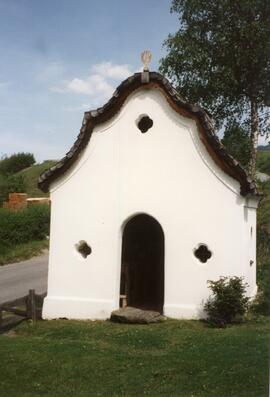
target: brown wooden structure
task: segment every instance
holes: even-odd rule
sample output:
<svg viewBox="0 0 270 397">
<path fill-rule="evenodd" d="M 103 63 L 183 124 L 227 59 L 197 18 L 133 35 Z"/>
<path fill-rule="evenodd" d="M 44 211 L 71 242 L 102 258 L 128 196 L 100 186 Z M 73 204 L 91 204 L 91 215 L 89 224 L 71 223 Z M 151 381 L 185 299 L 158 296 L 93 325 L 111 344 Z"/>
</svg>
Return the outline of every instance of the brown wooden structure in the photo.
<svg viewBox="0 0 270 397">
<path fill-rule="evenodd" d="M 46 294 L 36 294 L 34 289 L 30 289 L 28 294 L 20 298 L 0 304 L 0 332 L 11 328 L 16 325 L 20 322 L 26 319 L 31 319 L 34 323 L 41 318 L 42 309 L 43 303 L 44 298 Z"/>
</svg>

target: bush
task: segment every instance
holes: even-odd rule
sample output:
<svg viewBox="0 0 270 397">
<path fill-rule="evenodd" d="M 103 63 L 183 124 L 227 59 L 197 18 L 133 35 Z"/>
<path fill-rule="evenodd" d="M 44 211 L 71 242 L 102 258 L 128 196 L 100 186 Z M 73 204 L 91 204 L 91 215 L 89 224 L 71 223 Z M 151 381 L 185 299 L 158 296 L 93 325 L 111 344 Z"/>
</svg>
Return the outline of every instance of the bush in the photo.
<svg viewBox="0 0 270 397">
<path fill-rule="evenodd" d="M 264 209 L 264 206 L 266 198 L 264 198 L 260 205 L 258 213 L 257 241 L 257 278 L 258 292 L 256 296 L 251 305 L 250 309 L 252 314 L 266 315 L 270 315 L 270 250 L 270 236 L 268 231 L 269 227 L 269 215 L 267 219 L 267 213 Z"/>
<path fill-rule="evenodd" d="M 270 261 L 268 257 L 268 261 L 264 263 L 257 266 L 257 278 L 258 292 L 254 300 L 251 305 L 251 312 L 254 314 L 265 315 L 270 316 L 270 287 L 269 289 L 270 283 Z"/>
<path fill-rule="evenodd" d="M 21 152 L 21 153 L 14 154 L 8 157 L 5 157 L 0 160 L 0 173 L 7 176 L 7 175 L 11 175 L 34 164 L 35 163 L 35 159 L 33 154 L 31 153 L 25 153 Z"/>
<path fill-rule="evenodd" d="M 213 294 L 207 301 L 204 306 L 204 309 L 207 315 L 207 321 L 215 326 L 224 327 L 229 324 L 241 321 L 248 308 L 249 298 L 245 296 L 247 284 L 243 282 L 243 278 L 235 277 L 220 277 L 220 279 L 216 281 L 208 281 L 209 287 Z"/>
<path fill-rule="evenodd" d="M 4 249 L 6 247 L 34 240 L 42 240 L 49 234 L 50 216 L 50 209 L 49 205 L 44 204 L 42 205 L 36 205 L 30 206 L 22 210 L 17 211 L 6 209 L 0 209 L 0 249 Z"/>
</svg>

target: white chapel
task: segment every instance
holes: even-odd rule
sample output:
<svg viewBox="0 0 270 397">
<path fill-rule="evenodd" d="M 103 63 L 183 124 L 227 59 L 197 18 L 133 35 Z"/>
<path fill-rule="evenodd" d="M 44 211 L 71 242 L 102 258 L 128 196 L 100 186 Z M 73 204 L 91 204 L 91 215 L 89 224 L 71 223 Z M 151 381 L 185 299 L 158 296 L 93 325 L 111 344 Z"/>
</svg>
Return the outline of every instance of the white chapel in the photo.
<svg viewBox="0 0 270 397">
<path fill-rule="evenodd" d="M 253 297 L 256 292 L 256 209 L 259 201 L 256 186 L 239 163 L 229 155 L 215 133 L 210 115 L 200 107 L 187 103 L 163 76 L 145 67 L 144 72 L 134 74 L 121 83 L 109 101 L 103 107 L 85 113 L 80 132 L 73 146 L 63 159 L 39 177 L 40 188 L 51 193 L 51 221 L 48 290 L 43 309 L 43 317 L 49 319 L 65 317 L 72 319 L 108 319 L 113 310 L 125 305 L 158 311 L 169 317 L 190 319 L 203 317 L 202 305 L 209 295 L 207 280 L 216 280 L 221 276 L 242 276 L 248 284 L 248 295 Z"/>
</svg>

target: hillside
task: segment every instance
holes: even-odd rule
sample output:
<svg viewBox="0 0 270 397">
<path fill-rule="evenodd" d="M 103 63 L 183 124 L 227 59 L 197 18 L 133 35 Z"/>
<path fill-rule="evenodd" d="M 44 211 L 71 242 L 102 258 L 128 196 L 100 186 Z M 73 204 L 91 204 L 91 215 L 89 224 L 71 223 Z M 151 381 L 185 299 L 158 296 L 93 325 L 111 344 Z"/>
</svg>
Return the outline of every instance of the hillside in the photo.
<svg viewBox="0 0 270 397">
<path fill-rule="evenodd" d="M 34 165 L 16 173 L 16 175 L 22 175 L 26 188 L 26 193 L 27 193 L 29 197 L 42 197 L 47 196 L 49 195 L 45 193 L 38 189 L 37 184 L 38 179 L 40 174 L 49 168 L 56 164 L 57 160 L 47 160 L 42 163 Z"/>
<path fill-rule="evenodd" d="M 270 144 L 266 145 L 259 145 L 258 147 L 258 151 L 270 151 Z"/>
</svg>

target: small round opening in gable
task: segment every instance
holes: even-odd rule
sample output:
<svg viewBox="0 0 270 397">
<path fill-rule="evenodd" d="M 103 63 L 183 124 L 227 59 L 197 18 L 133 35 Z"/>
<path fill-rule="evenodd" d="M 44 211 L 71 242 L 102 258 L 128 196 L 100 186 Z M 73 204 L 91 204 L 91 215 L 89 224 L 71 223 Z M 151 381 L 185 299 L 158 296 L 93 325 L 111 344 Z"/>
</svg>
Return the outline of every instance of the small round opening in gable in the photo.
<svg viewBox="0 0 270 397">
<path fill-rule="evenodd" d="M 153 125 L 153 121 L 149 116 L 145 115 L 142 115 L 137 123 L 137 126 L 142 133 L 146 133 Z"/>
<path fill-rule="evenodd" d="M 88 245 L 86 241 L 82 240 L 75 244 L 75 247 L 78 253 L 80 253 L 83 258 L 87 258 L 87 256 L 91 254 L 92 250 L 90 246 Z"/>
</svg>

